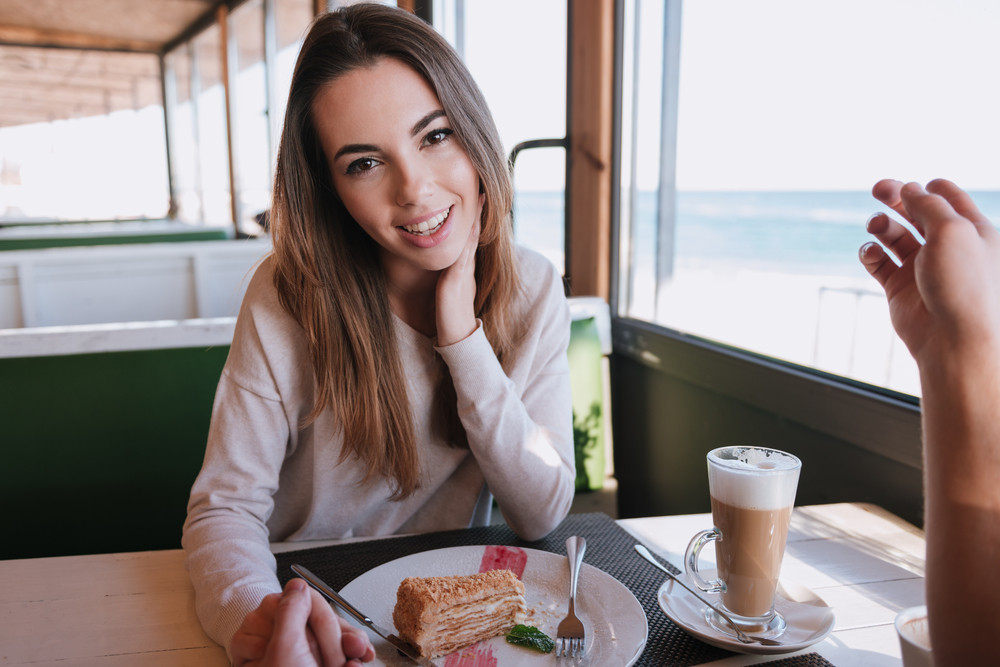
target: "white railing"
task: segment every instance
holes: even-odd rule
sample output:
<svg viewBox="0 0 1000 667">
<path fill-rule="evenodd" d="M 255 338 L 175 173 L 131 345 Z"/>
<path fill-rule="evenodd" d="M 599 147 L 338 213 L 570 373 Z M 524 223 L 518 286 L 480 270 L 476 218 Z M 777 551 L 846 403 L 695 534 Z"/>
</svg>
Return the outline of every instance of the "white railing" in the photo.
<svg viewBox="0 0 1000 667">
<path fill-rule="evenodd" d="M 176 243 L 94 246 L 0 252 L 0 329 L 26 328 L 123 322 L 200 319 L 235 316 L 254 267 L 271 249 L 268 240 L 225 240 Z"/>
</svg>

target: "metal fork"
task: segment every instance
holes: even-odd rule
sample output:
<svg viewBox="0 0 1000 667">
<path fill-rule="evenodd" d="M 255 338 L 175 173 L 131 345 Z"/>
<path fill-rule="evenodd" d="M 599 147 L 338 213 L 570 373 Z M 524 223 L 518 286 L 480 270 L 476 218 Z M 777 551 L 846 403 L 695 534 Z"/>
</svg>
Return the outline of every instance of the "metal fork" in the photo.
<svg viewBox="0 0 1000 667">
<path fill-rule="evenodd" d="M 567 539 L 566 547 L 570 570 L 570 588 L 568 610 L 566 617 L 558 624 L 555 653 L 557 657 L 583 657 L 585 650 L 585 630 L 582 622 L 575 613 L 575 601 L 579 572 L 586 547 L 586 540 L 581 537 L 575 536 Z"/>
</svg>

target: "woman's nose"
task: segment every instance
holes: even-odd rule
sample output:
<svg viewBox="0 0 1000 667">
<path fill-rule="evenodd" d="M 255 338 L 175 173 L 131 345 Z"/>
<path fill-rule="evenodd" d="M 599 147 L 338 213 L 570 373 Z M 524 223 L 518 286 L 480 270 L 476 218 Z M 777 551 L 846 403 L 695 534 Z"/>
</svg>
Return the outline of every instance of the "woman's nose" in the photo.
<svg viewBox="0 0 1000 667">
<path fill-rule="evenodd" d="M 433 179 L 429 170 L 417 160 L 410 160 L 397 163 L 396 201 L 398 205 L 403 206 L 419 203 L 433 193 Z"/>
</svg>

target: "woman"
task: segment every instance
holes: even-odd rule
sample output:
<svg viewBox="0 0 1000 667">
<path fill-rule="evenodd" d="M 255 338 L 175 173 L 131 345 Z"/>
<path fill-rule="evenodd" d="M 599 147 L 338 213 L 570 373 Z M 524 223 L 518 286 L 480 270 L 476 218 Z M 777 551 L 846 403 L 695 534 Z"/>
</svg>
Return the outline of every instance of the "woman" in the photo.
<svg viewBox="0 0 1000 667">
<path fill-rule="evenodd" d="M 559 275 L 541 256 L 513 245 L 509 216 L 512 188 L 503 149 L 482 95 L 454 51 L 427 25 L 404 11 L 377 5 L 356 5 L 318 18 L 305 39 L 293 77 L 277 166 L 272 211 L 274 252 L 255 272 L 241 309 L 231 351 L 219 385 L 204 465 L 192 491 L 183 540 L 202 624 L 237 663 L 260 656 L 279 587 L 268 542 L 442 530 L 488 523 L 494 495 L 507 523 L 525 540 L 540 539 L 568 513 L 575 478 L 567 359 L 569 317 Z"/>
</svg>

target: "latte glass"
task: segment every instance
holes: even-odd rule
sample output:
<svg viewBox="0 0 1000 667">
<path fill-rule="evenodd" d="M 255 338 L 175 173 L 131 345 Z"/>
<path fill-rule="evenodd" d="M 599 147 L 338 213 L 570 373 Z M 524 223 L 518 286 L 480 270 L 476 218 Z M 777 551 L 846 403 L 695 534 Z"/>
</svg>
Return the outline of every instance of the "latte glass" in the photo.
<svg viewBox="0 0 1000 667">
<path fill-rule="evenodd" d="M 802 461 L 793 455 L 773 449 L 748 446 L 731 446 L 712 450 L 707 457 L 712 513 L 715 526 L 710 530 L 701 531 L 692 538 L 685 555 L 686 571 L 691 582 L 703 591 L 720 594 L 722 606 L 745 633 L 767 637 L 779 636 L 785 629 L 785 621 L 773 606 Z M 715 544 L 718 578 L 707 582 L 702 576 L 698 564 L 701 549 L 711 541 Z M 734 635 L 732 627 L 711 609 L 705 608 L 706 621 L 723 634 Z"/>
<path fill-rule="evenodd" d="M 903 610 L 895 617 L 895 625 L 899 639 L 903 664 L 904 667 L 933 667 L 934 664 L 927 617 L 927 606 L 912 607 Z"/>
</svg>

